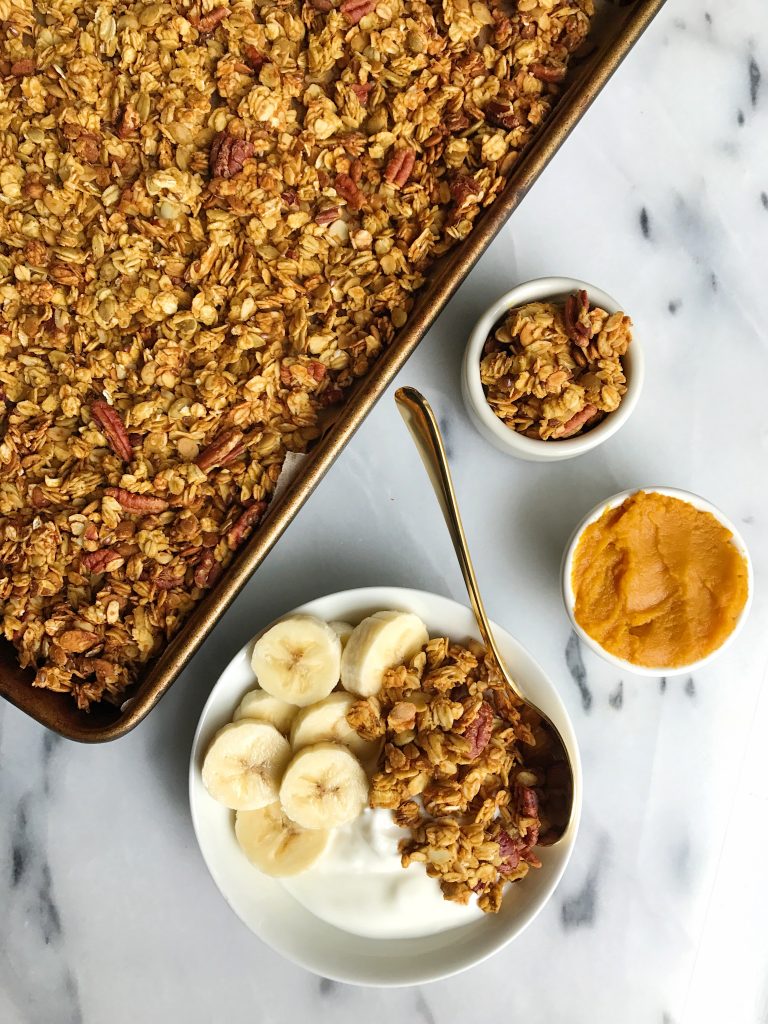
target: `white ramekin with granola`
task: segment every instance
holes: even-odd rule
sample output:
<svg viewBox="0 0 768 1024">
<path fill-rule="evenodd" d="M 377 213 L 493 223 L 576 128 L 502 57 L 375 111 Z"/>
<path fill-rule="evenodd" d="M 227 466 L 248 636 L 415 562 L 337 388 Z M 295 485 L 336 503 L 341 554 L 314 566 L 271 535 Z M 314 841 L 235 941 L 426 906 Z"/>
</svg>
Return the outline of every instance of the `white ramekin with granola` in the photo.
<svg viewBox="0 0 768 1024">
<path fill-rule="evenodd" d="M 557 461 L 585 453 L 609 438 L 625 423 L 639 398 L 644 374 L 643 354 L 634 334 L 632 321 L 611 296 L 584 282 L 567 278 L 542 278 L 518 286 L 499 299 L 480 319 L 470 335 L 462 370 L 462 392 L 467 410 L 478 431 L 500 450 L 531 461 Z"/>
</svg>

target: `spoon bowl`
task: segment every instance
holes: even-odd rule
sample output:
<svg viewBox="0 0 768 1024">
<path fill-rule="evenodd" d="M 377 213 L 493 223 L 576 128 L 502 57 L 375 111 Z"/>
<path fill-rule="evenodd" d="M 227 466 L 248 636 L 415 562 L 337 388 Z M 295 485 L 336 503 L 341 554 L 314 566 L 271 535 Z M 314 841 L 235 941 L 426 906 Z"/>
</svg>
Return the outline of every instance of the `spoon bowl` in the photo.
<svg viewBox="0 0 768 1024">
<path fill-rule="evenodd" d="M 540 803 L 544 827 L 538 845 L 553 845 L 561 840 L 568 830 L 574 811 L 574 770 L 564 739 L 551 719 L 521 691 L 508 669 L 497 645 L 482 599 L 470 555 L 442 437 L 435 415 L 425 397 L 413 387 L 401 387 L 396 391 L 395 399 L 399 410 L 412 436 L 426 469 L 448 528 L 480 634 L 504 682 L 532 716 L 532 723 L 536 743 L 526 755 L 526 762 L 546 772 L 546 784 Z"/>
</svg>

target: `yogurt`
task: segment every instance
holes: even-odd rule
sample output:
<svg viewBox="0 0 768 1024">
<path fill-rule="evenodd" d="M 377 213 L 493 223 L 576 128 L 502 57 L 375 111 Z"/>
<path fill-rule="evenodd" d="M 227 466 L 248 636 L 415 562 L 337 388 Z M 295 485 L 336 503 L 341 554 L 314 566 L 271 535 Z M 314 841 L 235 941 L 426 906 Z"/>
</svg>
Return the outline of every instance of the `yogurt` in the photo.
<svg viewBox="0 0 768 1024">
<path fill-rule="evenodd" d="M 444 900 L 438 881 L 428 876 L 422 864 L 412 864 L 405 870 L 401 865 L 397 842 L 410 834 L 394 824 L 389 809 L 366 809 L 353 822 L 337 830 L 322 857 L 304 874 L 282 880 L 283 887 L 309 911 L 322 920 L 345 931 L 367 937 L 385 939 L 411 938 L 440 933 L 484 917 L 474 901 L 466 906 Z"/>
</svg>

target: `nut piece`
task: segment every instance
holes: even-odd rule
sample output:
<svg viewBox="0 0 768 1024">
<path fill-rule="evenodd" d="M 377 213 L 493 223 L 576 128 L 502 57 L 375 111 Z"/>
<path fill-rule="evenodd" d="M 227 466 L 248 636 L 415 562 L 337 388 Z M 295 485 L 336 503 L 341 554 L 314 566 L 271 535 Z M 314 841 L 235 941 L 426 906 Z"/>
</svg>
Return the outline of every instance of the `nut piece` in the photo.
<svg viewBox="0 0 768 1024">
<path fill-rule="evenodd" d="M 199 468 L 205 472 L 217 466 L 224 466 L 238 457 L 244 452 L 243 432 L 236 428 L 231 428 L 224 431 L 198 455 L 194 462 Z"/>
<path fill-rule="evenodd" d="M 246 161 L 253 155 L 254 147 L 252 143 L 243 139 L 235 138 L 221 130 L 215 137 L 211 147 L 210 156 L 210 166 L 212 177 L 230 179 L 242 171 Z"/>
<path fill-rule="evenodd" d="M 102 549 L 92 552 L 84 553 L 81 558 L 81 562 L 90 573 L 99 574 L 106 572 L 113 572 L 122 567 L 126 560 L 117 552 L 110 549 Z"/>
<path fill-rule="evenodd" d="M 357 25 L 364 16 L 374 11 L 376 7 L 376 0 L 344 0 L 340 8 L 341 11 L 349 23 Z"/>
<path fill-rule="evenodd" d="M 217 7 L 208 13 L 200 17 L 197 23 L 197 27 L 200 32 L 206 34 L 212 32 L 224 20 L 230 16 L 230 12 L 228 8 L 224 7 Z"/>
<path fill-rule="evenodd" d="M 118 137 L 123 140 L 130 137 L 136 133 L 140 126 L 140 119 L 138 113 L 130 102 L 126 103 L 120 116 L 117 128 Z"/>
<path fill-rule="evenodd" d="M 227 533 L 227 543 L 230 548 L 236 549 L 248 535 L 256 524 L 260 521 L 266 509 L 266 502 L 260 500 L 244 510 Z"/>
<path fill-rule="evenodd" d="M 353 179 L 349 174 L 338 174 L 335 180 L 334 186 L 337 192 L 346 202 L 350 209 L 357 211 L 364 205 L 365 197 Z"/>
<path fill-rule="evenodd" d="M 91 404 L 91 412 L 115 453 L 127 462 L 133 458 L 133 450 L 124 424 L 117 410 L 102 399 L 98 399 Z"/>
<path fill-rule="evenodd" d="M 115 499 L 127 511 L 138 513 L 159 513 L 168 509 L 169 504 L 166 500 L 145 494 L 138 494 L 123 488 L 106 487 L 105 494 Z"/>
<path fill-rule="evenodd" d="M 329 224 L 339 219 L 341 212 L 341 207 L 337 206 L 333 206 L 325 209 L 315 215 L 315 222 L 319 225 L 324 225 Z"/>
<path fill-rule="evenodd" d="M 15 77 L 24 77 L 35 73 L 37 69 L 35 61 L 31 59 L 22 59 L 13 62 L 10 67 L 10 74 Z"/>
<path fill-rule="evenodd" d="M 385 180 L 399 187 L 404 186 L 408 179 L 413 169 L 416 155 L 414 151 L 410 149 L 400 149 L 393 156 L 388 163 L 385 172 Z"/>
</svg>

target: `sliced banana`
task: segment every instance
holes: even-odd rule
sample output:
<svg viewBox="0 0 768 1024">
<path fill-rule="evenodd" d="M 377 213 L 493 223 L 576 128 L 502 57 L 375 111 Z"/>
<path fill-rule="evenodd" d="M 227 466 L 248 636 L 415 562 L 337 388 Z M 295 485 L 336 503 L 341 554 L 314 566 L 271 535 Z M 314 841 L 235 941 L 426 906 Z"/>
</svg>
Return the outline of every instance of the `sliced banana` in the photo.
<svg viewBox="0 0 768 1024">
<path fill-rule="evenodd" d="M 282 877 L 297 875 L 311 867 L 320 857 L 327 847 L 331 834 L 327 829 L 304 829 L 287 817 L 278 801 L 257 810 L 236 812 L 235 833 L 240 846 L 250 862 L 261 871 L 268 875 Z"/>
<path fill-rule="evenodd" d="M 338 635 L 343 649 L 354 629 L 354 628 L 350 623 L 339 620 L 335 620 L 328 623 L 331 627 Z"/>
<path fill-rule="evenodd" d="M 234 810 L 254 810 L 266 806 L 277 799 L 281 778 L 290 759 L 291 749 L 287 741 L 273 725 L 244 719 L 224 727 L 217 733 L 206 754 L 202 769 L 202 780 L 210 795 L 220 803 Z"/>
<path fill-rule="evenodd" d="M 358 699 L 355 695 L 342 691 L 332 693 L 322 701 L 299 711 L 291 728 L 290 740 L 293 751 L 322 742 L 333 742 L 341 744 L 346 747 L 363 762 L 368 762 L 378 755 L 381 746 L 380 742 L 364 740 L 348 723 L 346 716 L 350 708 Z"/>
<path fill-rule="evenodd" d="M 332 691 L 340 676 L 341 641 L 331 626 L 314 616 L 298 615 L 278 622 L 259 638 L 255 643 L 251 661 L 252 668 L 261 687 L 273 696 L 289 703 L 303 707 L 322 699 Z"/>
<path fill-rule="evenodd" d="M 285 737 L 290 732 L 292 723 L 298 711 L 297 707 L 271 695 L 262 689 L 254 689 L 245 694 L 233 716 L 234 720 L 249 719 L 263 722 L 274 725 Z"/>
<path fill-rule="evenodd" d="M 413 613 L 394 611 L 381 611 L 363 620 L 353 631 L 343 651 L 341 662 L 341 682 L 347 691 L 363 696 L 375 695 L 380 688 L 385 671 L 413 657 L 430 640 L 425 624 Z"/>
<path fill-rule="evenodd" d="M 368 779 L 359 761 L 346 747 L 335 743 L 319 743 L 296 752 L 284 775 L 279 796 L 284 811 L 292 820 L 308 829 L 332 828 L 348 823 L 358 816 L 368 803 Z"/>
</svg>

